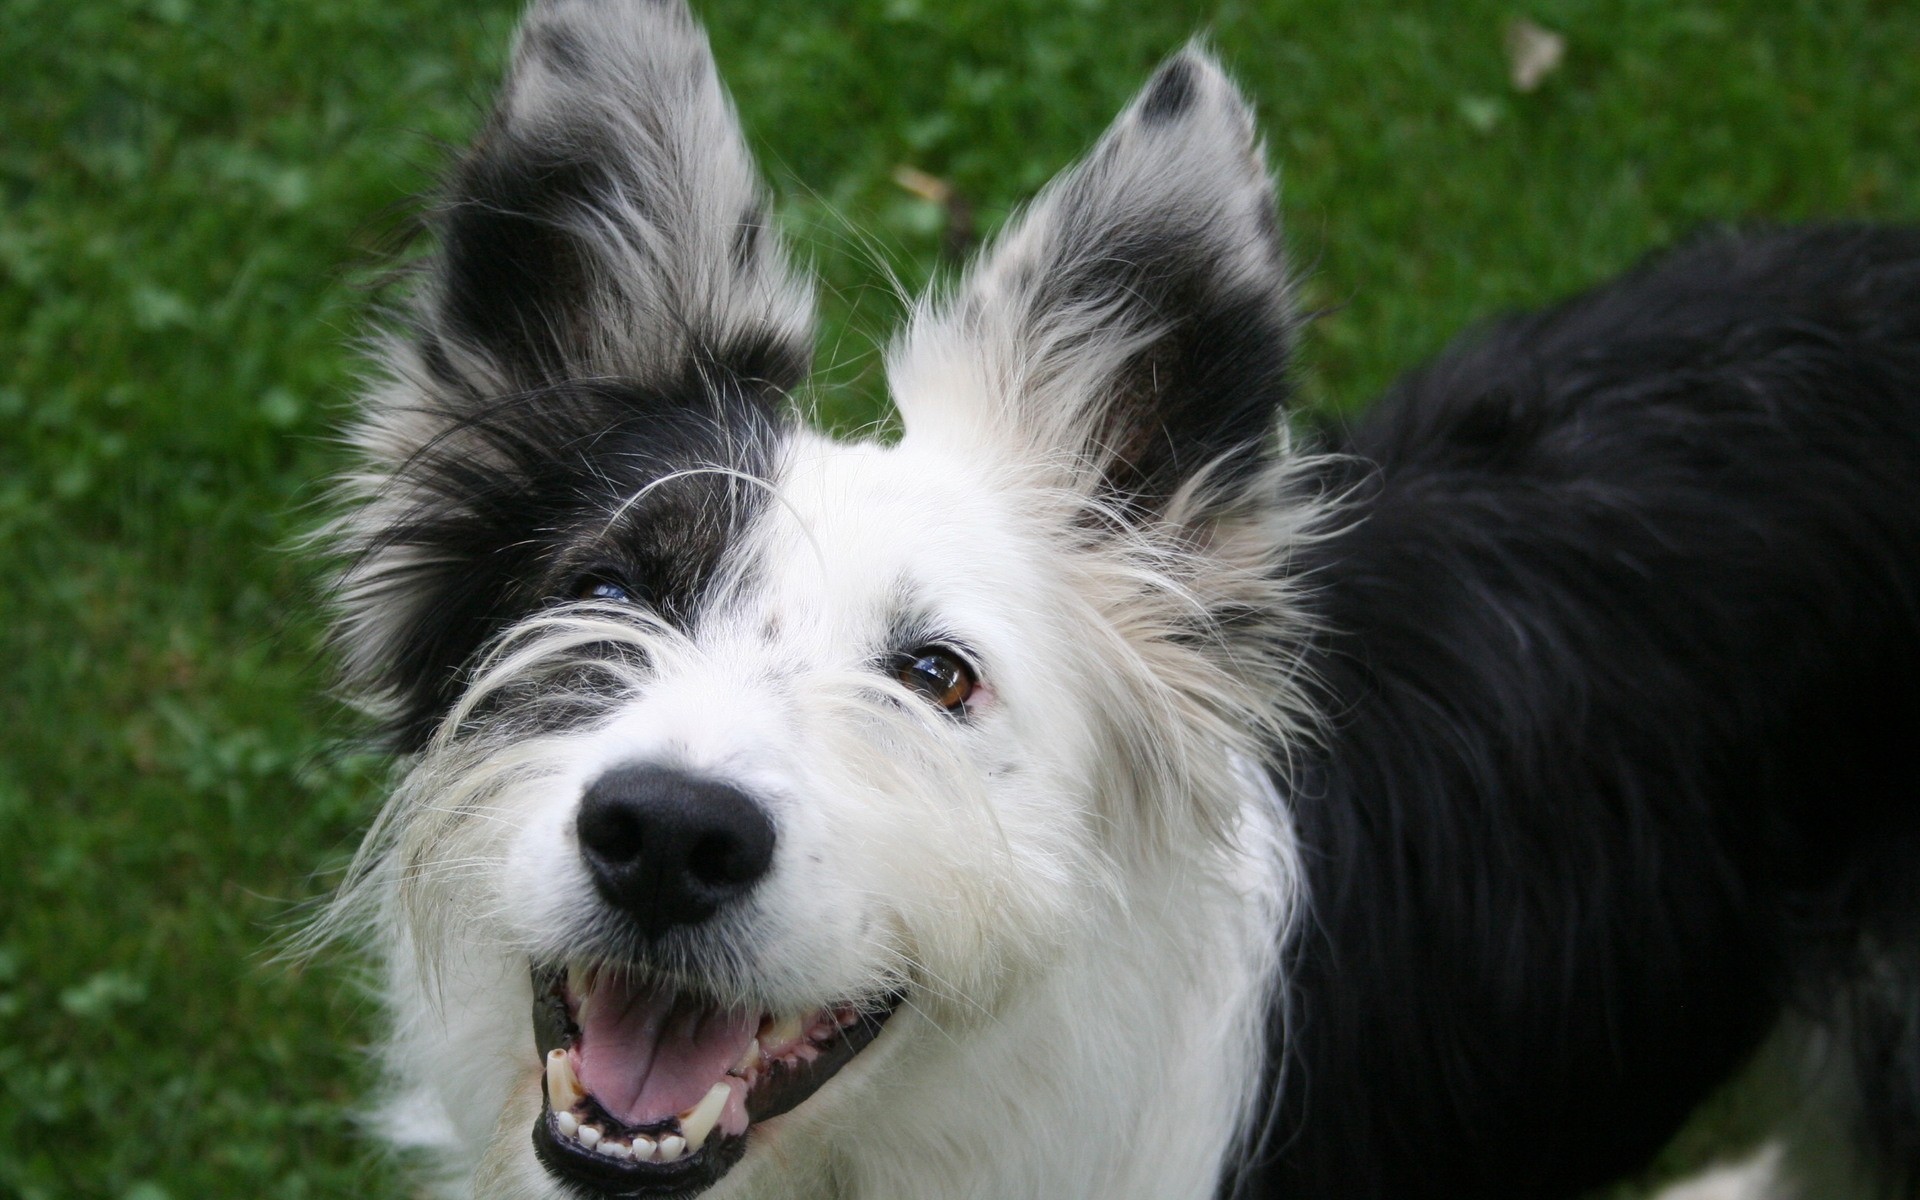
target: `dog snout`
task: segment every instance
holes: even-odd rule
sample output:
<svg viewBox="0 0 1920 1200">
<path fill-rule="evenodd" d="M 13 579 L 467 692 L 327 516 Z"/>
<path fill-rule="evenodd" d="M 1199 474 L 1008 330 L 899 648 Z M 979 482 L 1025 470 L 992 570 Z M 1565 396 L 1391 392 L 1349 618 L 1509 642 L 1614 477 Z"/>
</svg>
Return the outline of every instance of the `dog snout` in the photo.
<svg viewBox="0 0 1920 1200">
<path fill-rule="evenodd" d="M 704 922 L 727 903 L 747 894 L 771 867 L 776 839 L 775 826 L 760 805 L 739 789 L 725 783 L 658 766 L 627 766 L 608 771 L 586 789 L 576 821 L 579 846 L 595 885 L 606 901 L 630 918 L 645 937 L 658 937 L 674 927 Z"/>
</svg>

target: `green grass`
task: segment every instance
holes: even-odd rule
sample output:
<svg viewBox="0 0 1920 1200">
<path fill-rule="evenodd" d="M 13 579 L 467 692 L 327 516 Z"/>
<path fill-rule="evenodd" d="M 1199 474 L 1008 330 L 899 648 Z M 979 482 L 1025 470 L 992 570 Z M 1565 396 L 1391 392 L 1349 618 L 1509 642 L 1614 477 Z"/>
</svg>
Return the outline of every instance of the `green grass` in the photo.
<svg viewBox="0 0 1920 1200">
<path fill-rule="evenodd" d="M 302 1197 L 398 1194 L 399 1177 L 355 1138 L 350 1114 L 375 1018 L 337 959 L 295 970 L 267 958 L 304 903 L 323 893 L 378 799 L 385 766 L 353 752 L 355 722 L 324 698 L 311 566 L 285 547 L 316 520 L 317 482 L 341 463 L 329 440 L 353 394 L 352 346 L 403 205 L 476 122 L 511 26 L 512 5 L 449 0 L 0 0 L 0 665 L 0 1197 Z M 1356 404 L 1471 318 L 1580 287 L 1698 223 L 1732 217 L 1920 217 L 1920 10 L 1901 0 L 1569 0 L 1524 10 L 1501 3 L 1124 3 L 1120 0 L 1016 0 L 953 11 L 938 0 L 715 0 L 703 12 L 791 227 L 826 278 L 820 409 L 836 422 L 870 418 L 882 401 L 875 344 L 899 309 L 882 268 L 916 287 L 939 269 L 943 213 L 889 181 L 902 162 L 950 180 L 989 228 L 1097 132 L 1160 55 L 1203 27 L 1255 96 L 1285 180 L 1285 210 L 1316 321 L 1302 355 L 1305 394 L 1317 404 Z M 1522 14 L 1569 36 L 1566 66 L 1530 95 L 1506 83 L 1501 30 Z"/>
</svg>

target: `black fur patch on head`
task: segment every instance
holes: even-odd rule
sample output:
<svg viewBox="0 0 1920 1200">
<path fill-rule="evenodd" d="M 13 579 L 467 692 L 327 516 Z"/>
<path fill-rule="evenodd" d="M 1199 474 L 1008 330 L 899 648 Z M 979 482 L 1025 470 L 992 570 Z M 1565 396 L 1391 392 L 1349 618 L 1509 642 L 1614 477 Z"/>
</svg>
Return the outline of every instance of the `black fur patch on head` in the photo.
<svg viewBox="0 0 1920 1200">
<path fill-rule="evenodd" d="M 426 281 L 417 310 L 424 328 L 443 339 L 454 362 L 482 394 L 550 386 L 577 376 L 664 379 L 678 372 L 694 346 L 780 333 L 801 352 L 811 348 L 810 298 L 766 225 L 766 201 L 701 32 L 681 6 L 626 11 L 610 23 L 578 4 L 537 5 L 524 26 L 504 92 L 477 141 L 446 179 L 431 223 L 440 252 L 423 264 Z"/>
<path fill-rule="evenodd" d="M 582 3 L 537 4 L 524 26 L 505 91 L 478 140 L 449 174 L 430 222 L 437 251 L 422 261 L 410 335 L 414 350 L 393 355 L 393 383 L 363 430 L 368 475 L 384 484 L 352 489 L 359 511 L 340 526 L 350 556 L 340 628 L 352 687 L 397 709 L 397 740 L 418 746 L 460 690 L 464 666 L 511 621 L 567 593 L 566 571 L 617 574 L 671 619 L 691 611 L 720 552 L 760 492 L 700 467 L 760 475 L 780 425 L 776 404 L 806 377 L 812 345 L 809 290 L 791 273 L 703 35 L 682 6 L 626 7 L 611 21 Z M 647 484 L 692 470 L 624 508 Z"/>
<path fill-rule="evenodd" d="M 570 598 L 581 575 L 612 578 L 669 621 L 685 624 L 696 613 L 719 560 L 738 533 L 764 505 L 765 490 L 736 478 L 736 473 L 764 479 L 788 430 L 763 379 L 781 373 L 779 347 L 733 348 L 730 371 L 707 361 L 659 387 L 608 381 L 572 381 L 512 394 L 447 417 L 447 430 L 396 472 L 391 487 L 416 499 L 410 510 L 387 526 L 345 579 L 350 586 L 374 588 L 404 603 L 404 629 L 388 640 L 392 657 L 378 666 L 374 687 L 398 702 L 391 738 L 401 749 L 419 749 L 465 686 L 467 670 L 480 650 L 517 618 Z"/>
<path fill-rule="evenodd" d="M 985 256 L 956 305 L 956 322 L 970 334 L 1005 340 L 1032 357 L 1022 387 L 1036 424 L 1090 469 L 1082 477 L 1113 510 L 1156 510 L 1202 473 L 1216 496 L 1228 493 L 1265 462 L 1290 391 L 1288 368 L 1294 321 L 1271 189 L 1247 105 L 1210 57 L 1196 45 L 1171 57 L 1086 157 L 1056 179 Z"/>
<path fill-rule="evenodd" d="M 1113 379 L 1096 441 L 1110 456 L 1107 481 L 1116 494 L 1154 504 L 1164 500 L 1200 467 L 1219 460 L 1218 480 L 1232 480 L 1257 466 L 1290 395 L 1290 312 L 1275 299 L 1280 272 L 1250 288 L 1225 282 L 1216 256 L 1193 229 L 1142 224 L 1119 231 L 1107 242 L 1107 254 L 1078 256 L 1042 280 L 1035 293 L 1037 308 L 1093 307 L 1123 296 L 1140 323 L 1161 326 L 1164 331 L 1123 366 Z"/>
<path fill-rule="evenodd" d="M 578 356 L 593 324 L 586 307 L 594 298 L 591 258 L 567 223 L 602 206 L 612 182 L 602 165 L 565 147 L 522 144 L 497 130 L 458 168 L 449 191 L 455 198 L 439 216 L 444 321 L 449 332 L 471 345 L 482 346 L 523 385 L 531 386 L 565 377 L 567 363 Z"/>
<path fill-rule="evenodd" d="M 1198 93 L 1194 64 L 1182 55 L 1173 59 L 1165 64 L 1147 86 L 1139 111 L 1142 120 L 1150 125 L 1176 119 L 1190 108 Z"/>
<path fill-rule="evenodd" d="M 1168 495 L 1201 466 L 1223 459 L 1219 479 L 1232 479 L 1256 467 L 1273 432 L 1275 419 L 1290 397 L 1290 328 L 1266 293 L 1245 294 L 1211 291 L 1211 282 L 1173 268 L 1176 255 L 1168 255 L 1165 272 L 1151 282 L 1137 269 L 1129 285 L 1159 311 L 1177 315 L 1170 331 L 1131 363 L 1117 383 L 1116 400 L 1109 410 L 1109 427 L 1119 454 L 1110 478 L 1119 491 L 1156 501 Z"/>
</svg>

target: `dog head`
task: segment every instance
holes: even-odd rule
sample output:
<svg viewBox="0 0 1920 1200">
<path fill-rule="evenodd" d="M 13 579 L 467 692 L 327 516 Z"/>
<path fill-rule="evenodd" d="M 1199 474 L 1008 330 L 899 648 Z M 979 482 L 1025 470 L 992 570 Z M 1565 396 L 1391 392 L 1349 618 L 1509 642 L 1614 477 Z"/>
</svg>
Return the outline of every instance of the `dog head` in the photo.
<svg viewBox="0 0 1920 1200">
<path fill-rule="evenodd" d="M 1280 564 L 1312 510 L 1292 501 L 1277 429 L 1291 322 L 1268 182 L 1247 109 L 1212 60 L 1194 49 L 1171 58 L 1085 160 L 1049 187 L 950 296 L 920 305 L 887 363 L 905 433 L 895 442 L 835 442 L 804 429 L 788 411 L 810 365 L 810 291 L 792 272 L 700 31 L 672 0 L 546 0 L 525 21 L 497 110 L 444 187 L 408 320 L 383 345 L 384 370 L 354 434 L 362 466 L 345 484 L 338 639 L 349 680 L 411 757 L 409 771 L 364 850 L 355 886 L 388 948 L 398 1015 L 396 1136 L 436 1144 L 487 1194 L 685 1196 L 705 1190 L 756 1154 L 797 1178 L 902 1095 L 888 1080 L 915 1070 L 915 1042 L 948 1045 L 1009 1012 L 1094 921 L 1123 919 L 1130 880 L 1170 863 L 1202 863 L 1237 835 L 1235 775 L 1288 733 L 1293 630 Z"/>
</svg>

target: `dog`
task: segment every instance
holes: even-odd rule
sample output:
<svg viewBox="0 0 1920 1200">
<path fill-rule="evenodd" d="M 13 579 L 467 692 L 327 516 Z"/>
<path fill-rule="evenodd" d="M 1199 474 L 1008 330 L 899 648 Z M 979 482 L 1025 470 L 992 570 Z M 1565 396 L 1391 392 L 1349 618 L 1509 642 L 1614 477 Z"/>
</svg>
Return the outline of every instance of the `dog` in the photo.
<svg viewBox="0 0 1920 1200">
<path fill-rule="evenodd" d="M 1920 1153 L 1920 858 L 1920 234 L 1860 227 L 1711 235 L 1566 305 L 1474 332 L 1348 427 L 1289 419 L 1289 357 L 1300 323 L 1251 109 L 1201 45 L 1170 57 L 1084 159 L 1043 190 L 951 291 L 918 303 L 886 362 L 902 435 L 836 442 L 789 411 L 810 367 L 811 292 L 790 264 L 701 31 L 677 0 L 539 0 L 522 23 L 498 106 L 433 203 L 434 248 L 379 345 L 329 543 L 340 559 L 335 634 L 347 687 L 386 729 L 405 766 L 327 921 L 375 947 L 392 1024 L 380 1134 L 419 1153 L 441 1194 L 487 1198 L 1566 1197 L 1637 1170 L 1783 1024 L 1812 1030 L 1860 1123 L 1862 1180 L 1888 1192 L 1911 1187 Z"/>
</svg>

